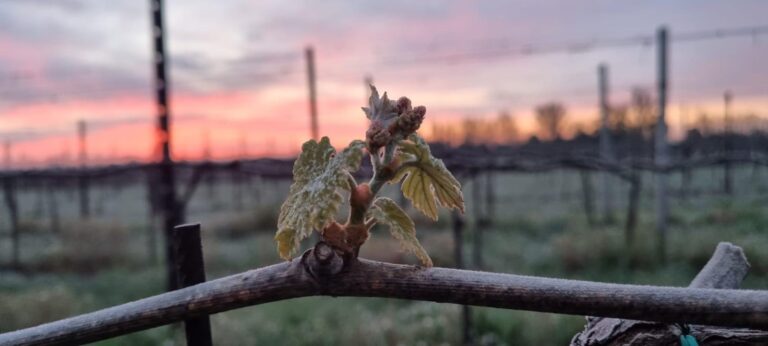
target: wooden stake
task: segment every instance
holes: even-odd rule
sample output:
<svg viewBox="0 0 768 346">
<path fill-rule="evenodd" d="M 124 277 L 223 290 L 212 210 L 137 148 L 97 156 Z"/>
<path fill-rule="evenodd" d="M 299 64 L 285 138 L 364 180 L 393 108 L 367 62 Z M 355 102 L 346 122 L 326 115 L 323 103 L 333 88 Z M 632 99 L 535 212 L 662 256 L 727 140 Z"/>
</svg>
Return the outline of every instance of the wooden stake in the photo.
<svg viewBox="0 0 768 346">
<path fill-rule="evenodd" d="M 474 228 L 473 232 L 474 238 L 472 243 L 473 247 L 472 256 L 473 254 L 473 267 L 477 270 L 482 270 L 483 266 L 483 254 L 484 248 L 483 244 L 484 222 L 484 216 L 482 215 L 481 200 L 481 193 L 480 176 L 479 172 L 474 172 L 472 179 L 472 205 L 474 224 Z"/>
<path fill-rule="evenodd" d="M 588 224 L 591 226 L 595 225 L 594 211 L 593 196 L 593 187 L 590 172 L 585 170 L 579 170 L 579 174 L 581 179 L 583 201 L 583 205 Z"/>
<path fill-rule="evenodd" d="M 202 248 L 201 234 L 201 229 L 200 224 L 187 224 L 178 226 L 174 228 L 174 233 L 177 240 L 175 244 L 176 273 L 178 282 L 181 288 L 187 287 L 202 283 L 206 281 Z M 186 338 L 188 346 L 209 346 L 213 344 L 212 341 L 210 320 L 207 315 L 191 318 L 184 320 Z"/>
<path fill-rule="evenodd" d="M 20 268 L 20 232 L 18 210 L 18 205 L 15 192 L 14 180 L 9 177 L 3 178 L 3 187 L 5 202 L 8 212 L 11 226 L 12 248 L 12 260 L 11 258 L 12 267 L 16 269 Z"/>
<path fill-rule="evenodd" d="M 730 110 L 730 106 L 732 99 L 732 95 L 729 90 L 724 93 L 724 135 L 723 139 L 724 143 L 724 154 L 729 155 L 733 150 L 731 121 Z M 725 194 L 732 195 L 733 193 L 732 178 L 731 162 L 729 160 L 725 160 L 724 165 L 723 187 Z"/>
<path fill-rule="evenodd" d="M 319 140 L 318 120 L 317 107 L 316 84 L 314 50 L 311 46 L 306 48 L 305 53 L 307 68 L 309 95 L 310 124 L 311 128 L 311 135 L 314 140 Z"/>
<path fill-rule="evenodd" d="M 599 154 L 601 159 L 611 162 L 613 162 L 614 158 L 611 142 L 611 134 L 609 126 L 609 116 L 610 108 L 608 98 L 609 87 L 608 86 L 608 66 L 605 64 L 599 64 L 598 69 L 599 93 L 599 104 L 601 116 L 601 127 L 599 135 Z M 609 223 L 613 222 L 613 206 L 611 180 L 611 174 L 607 172 L 600 173 L 603 210 L 603 216 L 604 222 Z"/>
<path fill-rule="evenodd" d="M 496 190 L 495 185 L 495 172 L 491 169 L 487 169 L 486 172 L 485 186 L 486 188 L 485 194 L 486 200 L 485 206 L 486 210 L 485 215 L 485 220 L 486 226 L 492 226 L 495 219 Z"/>
<path fill-rule="evenodd" d="M 454 258 L 455 266 L 458 270 L 464 268 L 463 249 L 463 242 L 464 234 L 463 236 L 464 221 L 462 215 L 457 211 L 452 211 L 452 217 L 454 245 Z M 461 310 L 461 318 L 462 340 L 462 345 L 472 345 L 472 339 L 471 327 L 472 323 L 471 314 L 471 308 L 467 305 L 462 305 Z"/>
<path fill-rule="evenodd" d="M 625 225 L 625 247 L 628 251 L 630 249 L 634 240 L 634 234 L 636 229 L 638 217 L 637 219 L 639 205 L 640 195 L 642 184 L 641 176 L 637 173 L 633 173 L 629 192 L 629 202 L 627 208 L 627 215 Z"/>
<path fill-rule="evenodd" d="M 12 142 L 8 140 L 7 139 L 4 143 L 4 169 L 9 172 L 12 168 Z"/>
<path fill-rule="evenodd" d="M 88 219 L 90 216 L 90 209 L 89 178 L 87 170 L 87 126 L 85 121 L 81 120 L 77 123 L 79 150 L 79 155 L 80 173 L 78 177 L 78 187 L 80 206 L 80 219 Z"/>
<path fill-rule="evenodd" d="M 666 27 L 662 27 L 657 31 L 658 67 L 657 85 L 658 91 L 658 114 L 655 137 L 655 143 L 654 160 L 656 165 L 660 167 L 668 166 L 669 162 L 667 151 L 667 128 L 666 117 L 668 62 L 668 45 L 667 47 L 668 32 Z M 657 247 L 657 254 L 662 262 L 666 262 L 666 247 L 668 211 L 667 181 L 668 177 L 666 172 L 661 171 L 656 173 L 656 215 Z"/>
<path fill-rule="evenodd" d="M 46 192 L 48 203 L 48 213 L 50 220 L 50 227 L 52 232 L 56 233 L 60 233 L 60 220 L 58 206 L 58 201 L 55 190 L 55 182 L 51 181 L 46 183 Z"/>
</svg>

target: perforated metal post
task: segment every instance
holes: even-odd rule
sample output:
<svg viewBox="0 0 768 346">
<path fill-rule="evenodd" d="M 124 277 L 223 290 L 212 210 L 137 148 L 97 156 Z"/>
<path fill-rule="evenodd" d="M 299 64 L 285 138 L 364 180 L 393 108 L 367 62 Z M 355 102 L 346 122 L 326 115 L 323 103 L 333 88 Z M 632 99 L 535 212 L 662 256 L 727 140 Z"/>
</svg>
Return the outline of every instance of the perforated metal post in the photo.
<svg viewBox="0 0 768 346">
<path fill-rule="evenodd" d="M 165 239 L 168 290 L 176 289 L 178 285 L 175 278 L 173 242 L 173 228 L 183 222 L 182 212 L 176 199 L 174 167 L 171 155 L 171 148 L 170 107 L 168 97 L 169 82 L 166 73 L 166 61 L 163 19 L 163 0 L 150 0 L 153 23 L 152 29 L 154 48 L 155 83 L 156 99 L 156 106 L 158 114 L 158 144 L 162 157 L 159 167 L 159 197 L 163 215 L 163 228 Z"/>
</svg>

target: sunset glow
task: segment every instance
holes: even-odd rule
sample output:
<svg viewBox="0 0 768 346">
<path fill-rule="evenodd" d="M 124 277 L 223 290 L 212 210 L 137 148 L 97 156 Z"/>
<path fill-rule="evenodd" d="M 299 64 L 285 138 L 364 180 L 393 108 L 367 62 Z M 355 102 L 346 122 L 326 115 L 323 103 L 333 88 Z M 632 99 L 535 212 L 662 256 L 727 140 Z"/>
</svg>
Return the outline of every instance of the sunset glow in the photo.
<svg viewBox="0 0 768 346">
<path fill-rule="evenodd" d="M 504 2 L 478 4 L 458 2 L 447 5 L 438 2 L 408 3 L 387 6 L 338 3 L 309 11 L 279 2 L 233 1 L 218 5 L 195 1 L 168 3 L 173 153 L 177 160 L 199 160 L 210 151 L 211 158 L 221 160 L 244 156 L 291 156 L 310 137 L 306 80 L 302 49 L 309 45 L 316 49 L 320 134 L 332 136 L 334 145 L 342 146 L 365 131 L 366 121 L 359 107 L 365 103 L 364 76 L 372 76 L 376 86 L 395 97 L 406 94 L 429 110 L 423 132 L 429 138 L 433 123 L 460 125 L 462 118 L 494 118 L 502 111 L 510 112 L 522 137 L 537 133 L 533 111 L 536 105 L 550 101 L 562 102 L 568 110 L 566 137 L 578 130 L 592 130 L 597 125 L 597 63 L 609 63 L 613 104 L 626 103 L 632 87 L 654 88 L 655 58 L 653 46 L 587 50 L 578 54 L 506 55 L 467 59 L 458 53 L 535 45 L 545 47 L 562 42 L 586 42 L 637 35 L 652 35 L 658 26 L 666 23 L 673 33 L 760 23 L 761 2 L 746 2 L 736 10 L 727 4 L 677 8 L 661 2 L 641 5 L 593 4 L 571 9 L 564 1 L 562 11 L 553 14 L 547 5 L 533 3 L 522 6 Z M 155 152 L 155 112 L 151 76 L 148 9 L 146 2 L 125 0 L 108 5 L 95 1 L 68 1 L 49 7 L 47 2 L 11 2 L 0 4 L 0 118 L 0 140 L 11 142 L 13 167 L 76 164 L 76 121 L 83 119 L 89 124 L 89 164 L 152 160 Z M 734 92 L 733 116 L 765 116 L 768 109 L 768 47 L 762 37 L 687 43 L 672 46 L 671 93 L 668 115 L 672 139 L 681 138 L 684 128 L 695 124 L 699 113 L 709 113 L 716 121 L 723 113 L 722 94 L 726 89 Z M 595 22 L 593 14 L 611 10 L 612 16 Z M 660 16 L 631 16 L 634 11 L 658 12 Z M 381 18 L 373 23 L 361 19 L 370 12 Z M 406 63 L 408 57 L 424 57 L 424 61 Z M 533 15 L 544 20 L 532 22 Z"/>
</svg>

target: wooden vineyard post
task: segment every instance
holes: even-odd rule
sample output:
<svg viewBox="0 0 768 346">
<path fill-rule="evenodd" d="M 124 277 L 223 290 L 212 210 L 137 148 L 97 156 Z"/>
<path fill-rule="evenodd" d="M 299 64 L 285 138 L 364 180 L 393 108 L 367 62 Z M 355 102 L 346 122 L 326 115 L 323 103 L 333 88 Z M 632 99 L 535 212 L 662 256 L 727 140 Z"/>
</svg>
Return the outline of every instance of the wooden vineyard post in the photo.
<svg viewBox="0 0 768 346">
<path fill-rule="evenodd" d="M 55 186 L 55 182 L 52 180 L 45 183 L 46 194 L 47 198 L 48 206 L 48 213 L 50 220 L 50 227 L 52 232 L 56 233 L 60 233 L 60 220 L 58 206 L 58 200 L 56 195 Z"/>
<path fill-rule="evenodd" d="M 79 149 L 79 157 L 80 169 L 78 177 L 78 187 L 80 207 L 80 219 L 88 219 L 90 216 L 90 205 L 89 182 L 89 175 L 86 168 L 87 168 L 87 126 L 85 121 L 81 120 L 77 124 Z"/>
<path fill-rule="evenodd" d="M 38 183 L 34 185 L 35 197 L 35 204 L 33 216 L 35 219 L 39 219 L 43 217 L 45 208 L 45 184 Z"/>
<path fill-rule="evenodd" d="M 464 268 L 463 240 L 464 234 L 463 235 L 464 220 L 461 214 L 457 211 L 452 211 L 452 222 L 454 246 L 454 256 L 455 268 L 460 269 Z M 471 322 L 471 311 L 469 305 L 461 305 L 461 313 L 462 345 L 472 345 Z"/>
<path fill-rule="evenodd" d="M 107 190 L 111 184 L 111 179 L 108 177 L 103 177 L 100 179 L 96 180 L 96 182 L 101 183 L 102 189 L 98 190 L 98 195 L 94 199 L 93 208 L 93 215 L 98 216 L 103 216 L 105 212 L 105 201 L 109 195 L 116 196 L 116 193 L 105 192 L 106 188 Z"/>
<path fill-rule="evenodd" d="M 724 94 L 724 135 L 723 139 L 724 143 L 724 163 L 723 189 L 725 194 L 729 195 L 733 195 L 733 184 L 731 163 L 728 157 L 733 149 L 731 122 L 730 106 L 732 99 L 732 95 L 728 90 Z"/>
<path fill-rule="evenodd" d="M 599 95 L 599 104 L 601 116 L 601 126 L 599 134 L 599 153 L 600 159 L 610 162 L 614 161 L 613 152 L 611 142 L 611 132 L 609 126 L 609 116 L 610 108 L 608 98 L 608 66 L 601 63 L 598 67 Z M 613 222 L 613 199 L 610 173 L 606 172 L 601 172 L 600 176 L 601 180 L 601 185 L 603 213 L 603 221 L 609 224 Z"/>
<path fill-rule="evenodd" d="M 487 226 L 489 227 L 493 225 L 495 220 L 496 189 L 495 182 L 495 173 L 492 167 L 489 167 L 486 171 L 485 187 L 486 187 L 485 195 L 486 199 L 485 208 L 486 208 L 485 217 L 485 221 Z"/>
<path fill-rule="evenodd" d="M 156 188 L 157 184 L 157 178 L 154 167 L 146 171 L 146 176 L 145 187 L 147 212 L 146 217 L 146 240 L 147 252 L 150 263 L 157 263 L 158 257 L 157 242 L 156 218 L 158 210 L 160 210 L 159 195 Z"/>
<path fill-rule="evenodd" d="M 11 264 L 14 269 L 18 269 L 20 266 L 20 234 L 18 210 L 18 205 L 15 192 L 14 180 L 10 177 L 7 177 L 2 180 L 5 203 L 9 214 L 11 230 L 12 244 L 12 255 Z"/>
<path fill-rule="evenodd" d="M 252 200 L 251 204 L 252 203 L 259 206 L 262 202 L 262 195 L 264 191 L 264 182 L 265 178 L 260 175 L 256 175 L 252 180 L 252 175 L 248 174 L 249 182 L 248 186 L 251 193 L 249 194 Z"/>
<path fill-rule="evenodd" d="M 627 215 L 625 225 L 625 247 L 628 251 L 633 244 L 635 230 L 637 225 L 640 194 L 642 185 L 641 175 L 635 172 L 631 176 L 630 182 L 629 201 L 627 208 Z"/>
<path fill-rule="evenodd" d="M 314 48 L 310 46 L 305 49 L 305 55 L 307 70 L 307 77 L 309 93 L 310 126 L 312 139 L 319 140 L 318 118 L 317 103 L 316 80 L 315 59 Z"/>
<path fill-rule="evenodd" d="M 681 172 L 681 186 L 680 197 L 682 201 L 687 201 L 690 196 L 692 183 L 692 169 L 689 167 L 684 167 Z M 688 141 L 682 143 L 682 156 L 684 161 L 690 160 L 693 155 L 694 148 L 693 147 L 694 144 Z"/>
<path fill-rule="evenodd" d="M 478 270 L 482 270 L 483 266 L 483 234 L 485 226 L 484 218 L 481 206 L 481 177 L 478 171 L 473 173 L 472 184 L 472 199 L 474 219 L 474 228 L 473 232 L 474 238 L 472 243 L 473 247 L 472 255 L 473 263 L 473 269 Z"/>
<path fill-rule="evenodd" d="M 205 179 L 207 198 L 211 206 L 216 205 L 214 201 L 216 197 L 215 175 L 213 169 L 208 169 Z M 202 158 L 205 164 L 210 167 L 212 164 L 212 153 L 211 144 L 210 133 L 207 128 L 202 135 L 203 146 L 202 153 Z"/>
<path fill-rule="evenodd" d="M 582 188 L 583 203 L 584 209 L 588 224 L 591 226 L 595 225 L 594 212 L 593 195 L 593 187 L 590 172 L 582 169 L 579 172 Z"/>
<path fill-rule="evenodd" d="M 658 113 L 655 137 L 654 164 L 660 169 L 656 172 L 656 219 L 657 243 L 657 253 L 662 262 L 666 262 L 666 250 L 668 211 L 668 199 L 667 192 L 668 176 L 665 168 L 669 165 L 669 160 L 667 150 L 667 125 L 666 120 L 667 86 L 668 67 L 667 62 L 668 58 L 667 49 L 668 30 L 663 27 L 658 30 L 657 36 L 658 70 L 657 82 L 658 94 Z"/>
<path fill-rule="evenodd" d="M 200 224 L 186 224 L 174 227 L 174 237 L 177 241 L 174 245 L 175 258 L 176 260 L 175 267 L 177 280 L 180 288 L 192 286 L 206 281 L 202 248 Z M 209 316 L 205 315 L 184 320 L 187 345 L 192 346 L 208 346 L 212 345 L 212 339 L 210 321 Z"/>
<path fill-rule="evenodd" d="M 232 168 L 231 173 L 231 183 L 233 203 L 234 209 L 238 211 L 243 211 L 242 174 L 241 170 L 242 162 L 238 160 Z"/>
<path fill-rule="evenodd" d="M 7 140 L 6 140 L 3 145 L 4 151 L 3 158 L 4 156 L 4 168 L 6 171 L 10 171 L 12 167 L 11 168 L 12 156 L 12 147 L 13 145 L 11 141 Z"/>
</svg>

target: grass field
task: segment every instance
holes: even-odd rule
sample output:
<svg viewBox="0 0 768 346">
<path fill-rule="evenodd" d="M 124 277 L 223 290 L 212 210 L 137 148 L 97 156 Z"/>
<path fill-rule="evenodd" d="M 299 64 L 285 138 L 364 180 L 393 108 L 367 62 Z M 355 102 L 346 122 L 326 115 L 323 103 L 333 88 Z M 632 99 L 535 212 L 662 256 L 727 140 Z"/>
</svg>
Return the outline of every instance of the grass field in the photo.
<svg viewBox="0 0 768 346">
<path fill-rule="evenodd" d="M 486 232 L 484 254 L 487 270 L 500 272 L 614 282 L 686 286 L 709 257 L 718 241 L 730 241 L 744 248 L 753 267 L 743 287 L 764 289 L 768 287 L 768 212 L 768 180 L 764 172 L 753 174 L 751 166 L 737 171 L 734 197 L 715 193 L 721 182 L 719 170 L 703 170 L 695 173 L 693 188 L 700 193 L 685 200 L 672 198 L 667 263 L 658 262 L 655 250 L 652 177 L 645 176 L 637 236 L 630 249 L 626 249 L 623 228 L 627 189 L 618 179 L 612 182 L 617 222 L 589 227 L 582 209 L 580 177 L 571 171 L 557 171 L 545 174 L 496 176 L 497 198 L 495 225 Z M 138 185 L 119 190 L 97 187 L 92 192 L 96 216 L 91 222 L 76 221 L 76 195 L 62 190 L 58 194 L 62 226 L 60 233 L 51 233 L 45 204 L 34 190 L 20 195 L 24 233 L 22 263 L 35 274 L 0 271 L 0 333 L 114 305 L 161 292 L 164 280 L 158 261 L 151 261 L 144 187 Z M 211 316 L 216 345 L 432 345 L 460 343 L 459 307 L 454 305 L 382 299 L 311 297 L 255 306 Z M 210 190 L 201 185 L 190 207 L 188 220 L 203 223 L 206 264 L 209 279 L 279 262 L 272 238 L 276 212 L 289 184 L 253 180 L 247 184 L 243 210 L 233 208 L 233 186 L 223 182 Z M 478 344 L 497 345 L 564 345 L 585 325 L 583 317 L 473 307 L 473 329 Z M 453 242 L 446 213 L 435 225 L 418 218 L 420 237 L 437 266 L 453 266 Z M 98 343 L 102 345 L 181 344 L 184 330 L 173 326 L 153 329 Z M 377 232 L 363 248 L 360 256 L 392 262 L 415 263 L 415 259 L 400 252 L 397 244 L 384 232 Z M 475 206 L 471 197 L 475 182 L 466 181 L 464 189 L 468 205 L 465 252 L 469 261 Z M 0 240 L 0 262 L 10 261 L 9 237 Z M 0 230 L 8 230 L 6 217 L 0 219 Z M 679 186 L 679 177 L 672 176 L 671 187 Z M 592 175 L 596 187 L 600 181 L 597 175 Z"/>
</svg>

